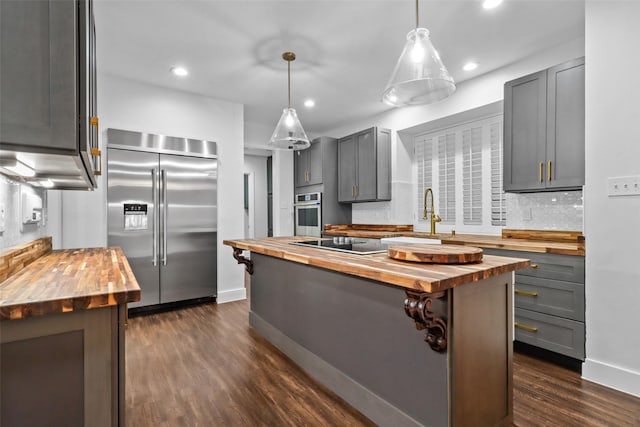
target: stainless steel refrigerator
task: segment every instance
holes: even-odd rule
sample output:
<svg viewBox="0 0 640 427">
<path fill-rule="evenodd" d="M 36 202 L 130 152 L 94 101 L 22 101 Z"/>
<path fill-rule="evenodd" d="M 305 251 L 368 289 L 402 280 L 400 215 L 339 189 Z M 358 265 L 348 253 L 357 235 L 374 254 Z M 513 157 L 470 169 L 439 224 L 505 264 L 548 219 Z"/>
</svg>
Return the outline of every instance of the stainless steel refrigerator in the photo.
<svg viewBox="0 0 640 427">
<path fill-rule="evenodd" d="M 217 290 L 217 164 L 214 142 L 162 136 L 112 129 L 108 129 L 107 157 L 108 245 L 122 248 L 141 287 L 141 300 L 128 306 L 139 307 L 216 296 Z"/>
</svg>

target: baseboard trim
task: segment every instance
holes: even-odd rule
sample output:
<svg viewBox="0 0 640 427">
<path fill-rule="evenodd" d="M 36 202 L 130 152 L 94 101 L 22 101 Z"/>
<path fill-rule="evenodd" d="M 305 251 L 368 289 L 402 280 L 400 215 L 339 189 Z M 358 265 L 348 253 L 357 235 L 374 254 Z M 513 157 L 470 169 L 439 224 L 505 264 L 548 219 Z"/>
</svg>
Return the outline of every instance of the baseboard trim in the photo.
<svg viewBox="0 0 640 427">
<path fill-rule="evenodd" d="M 591 359 L 587 359 L 583 365 L 582 370 L 582 378 L 638 397 L 640 397 L 640 373 Z"/>
<path fill-rule="evenodd" d="M 254 312 L 249 312 L 249 325 L 291 359 L 306 372 L 315 379 L 333 391 L 346 401 L 379 426 L 400 427 L 417 427 L 422 425 L 414 419 L 337 369 L 284 334 Z"/>
<path fill-rule="evenodd" d="M 216 301 L 218 303 L 224 303 L 247 299 L 246 289 L 244 287 L 242 288 L 221 291 L 218 289 Z"/>
</svg>

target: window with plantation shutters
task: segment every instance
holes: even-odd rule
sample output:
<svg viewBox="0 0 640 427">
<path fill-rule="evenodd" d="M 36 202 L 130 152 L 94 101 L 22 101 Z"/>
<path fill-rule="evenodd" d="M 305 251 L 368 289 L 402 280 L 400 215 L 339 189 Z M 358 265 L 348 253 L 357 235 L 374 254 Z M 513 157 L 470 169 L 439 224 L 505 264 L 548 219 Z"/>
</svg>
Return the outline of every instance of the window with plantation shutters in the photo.
<svg viewBox="0 0 640 427">
<path fill-rule="evenodd" d="M 423 221 L 423 209 L 422 202 L 425 189 L 432 187 L 433 183 L 432 174 L 433 168 L 432 164 L 433 158 L 433 138 L 427 138 L 424 137 L 415 139 L 415 149 L 417 172 L 417 199 L 419 199 L 417 217 L 419 221 Z"/>
<path fill-rule="evenodd" d="M 503 165 L 502 128 L 502 121 L 490 124 L 490 129 L 489 133 L 491 152 L 491 225 L 496 226 L 506 226 L 506 205 L 505 194 L 503 190 Z"/>
<path fill-rule="evenodd" d="M 482 127 L 472 127 L 462 130 L 462 137 L 463 171 L 463 224 L 468 225 L 481 225 L 483 212 L 482 193 Z"/>
<path fill-rule="evenodd" d="M 440 216 L 443 224 L 455 224 L 456 215 L 455 192 L 455 151 L 456 133 L 447 133 L 438 137 L 438 152 L 439 174 L 439 180 L 438 195 Z"/>
<path fill-rule="evenodd" d="M 421 230 L 428 230 L 431 221 L 422 219 L 424 206 L 423 196 L 426 188 L 433 188 L 435 197 L 435 211 L 443 220 L 437 225 L 447 225 L 463 232 L 499 233 L 501 227 L 506 226 L 506 210 L 505 195 L 503 191 L 502 150 L 502 114 L 494 113 L 454 125 L 414 136 L 415 154 L 417 225 Z"/>
</svg>

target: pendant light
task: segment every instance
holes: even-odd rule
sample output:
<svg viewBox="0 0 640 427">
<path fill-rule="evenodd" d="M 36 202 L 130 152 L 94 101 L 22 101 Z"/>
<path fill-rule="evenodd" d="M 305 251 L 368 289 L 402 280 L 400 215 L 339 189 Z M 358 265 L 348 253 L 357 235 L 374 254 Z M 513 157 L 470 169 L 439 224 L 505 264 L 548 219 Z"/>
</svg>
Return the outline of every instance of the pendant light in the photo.
<svg viewBox="0 0 640 427">
<path fill-rule="evenodd" d="M 431 43 L 428 29 L 419 27 L 418 0 L 416 0 L 416 28 L 407 34 L 407 41 L 382 96 L 382 101 L 393 106 L 407 106 L 433 103 L 449 96 L 455 91 L 456 87 L 453 79 L 442 62 L 438 53 Z"/>
<path fill-rule="evenodd" d="M 284 52 L 281 57 L 287 62 L 288 68 L 288 108 L 284 109 L 281 117 L 268 144 L 273 148 L 278 149 L 302 150 L 310 147 L 310 142 L 297 116 L 295 109 L 291 108 L 290 73 L 290 69 L 291 61 L 294 61 L 296 57 L 294 52 Z"/>
</svg>

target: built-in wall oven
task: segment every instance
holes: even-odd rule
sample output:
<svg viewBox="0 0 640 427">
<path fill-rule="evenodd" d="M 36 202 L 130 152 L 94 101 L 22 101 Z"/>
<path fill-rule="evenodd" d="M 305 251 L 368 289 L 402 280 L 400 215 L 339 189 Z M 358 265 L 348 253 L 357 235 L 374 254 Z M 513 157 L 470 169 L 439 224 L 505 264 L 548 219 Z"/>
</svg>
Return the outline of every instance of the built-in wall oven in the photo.
<svg viewBox="0 0 640 427">
<path fill-rule="evenodd" d="M 320 237 L 322 229 L 322 196 L 320 192 L 300 194 L 295 195 L 294 203 L 295 221 L 295 235 L 304 236 L 315 236 Z"/>
</svg>

